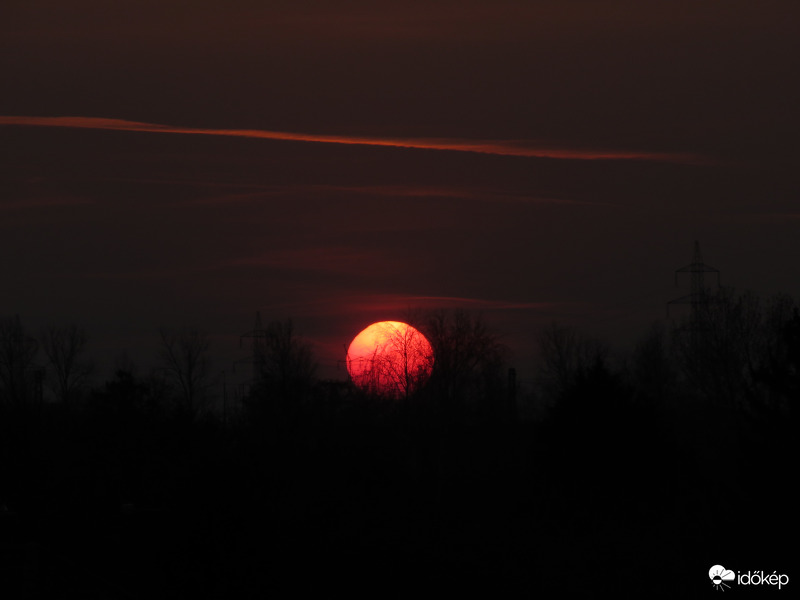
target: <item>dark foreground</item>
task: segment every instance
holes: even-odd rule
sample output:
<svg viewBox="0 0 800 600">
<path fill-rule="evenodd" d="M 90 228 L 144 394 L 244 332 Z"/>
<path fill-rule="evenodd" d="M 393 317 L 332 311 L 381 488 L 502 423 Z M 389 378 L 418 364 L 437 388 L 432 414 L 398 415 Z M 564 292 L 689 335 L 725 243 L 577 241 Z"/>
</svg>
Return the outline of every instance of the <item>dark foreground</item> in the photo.
<svg viewBox="0 0 800 600">
<path fill-rule="evenodd" d="M 603 403 L 553 411 L 540 421 L 521 420 L 511 411 L 484 411 L 411 402 L 395 404 L 334 396 L 323 402 L 298 408 L 275 407 L 225 425 L 215 420 L 189 420 L 124 406 L 76 411 L 47 406 L 35 413 L 4 413 L 0 549 L 2 598 L 257 598 L 368 597 L 373 598 L 598 596 L 610 591 L 623 596 L 692 597 L 714 593 L 707 570 L 716 563 L 734 569 L 796 574 L 783 548 L 796 539 L 798 495 L 795 487 L 796 425 L 792 418 L 748 414 L 718 407 L 657 409 Z"/>
</svg>

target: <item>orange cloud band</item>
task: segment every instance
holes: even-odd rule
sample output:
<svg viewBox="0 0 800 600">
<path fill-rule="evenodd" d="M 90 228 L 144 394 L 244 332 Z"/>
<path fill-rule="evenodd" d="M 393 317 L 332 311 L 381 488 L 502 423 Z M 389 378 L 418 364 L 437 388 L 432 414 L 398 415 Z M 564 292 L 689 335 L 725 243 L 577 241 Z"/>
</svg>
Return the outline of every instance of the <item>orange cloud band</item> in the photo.
<svg viewBox="0 0 800 600">
<path fill-rule="evenodd" d="M 663 153 L 632 151 L 569 149 L 536 146 L 524 141 L 504 140 L 479 140 L 424 138 L 377 138 L 357 136 L 338 136 L 251 129 L 215 129 L 182 127 L 106 118 L 81 117 L 0 116 L 0 125 L 55 127 L 180 134 L 237 137 L 323 143 L 467 152 L 508 156 L 580 160 L 634 160 L 692 164 L 702 164 L 710 162 L 697 155 L 685 153 Z"/>
</svg>

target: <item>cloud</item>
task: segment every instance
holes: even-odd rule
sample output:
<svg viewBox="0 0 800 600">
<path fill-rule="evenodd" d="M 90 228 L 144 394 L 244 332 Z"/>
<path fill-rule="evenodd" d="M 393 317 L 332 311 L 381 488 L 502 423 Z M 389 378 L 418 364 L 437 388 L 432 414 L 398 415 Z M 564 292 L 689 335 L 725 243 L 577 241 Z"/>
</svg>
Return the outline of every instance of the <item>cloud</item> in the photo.
<svg viewBox="0 0 800 600">
<path fill-rule="evenodd" d="M 800 213 L 791 213 L 793 212 L 781 213 L 776 212 L 774 213 L 766 213 L 746 214 L 742 216 L 746 220 L 750 220 L 755 217 L 770 221 L 775 221 L 779 222 L 787 220 L 795 220 L 800 219 Z"/>
<path fill-rule="evenodd" d="M 549 309 L 555 307 L 556 303 L 546 302 L 520 302 L 504 300 L 494 300 L 479 298 L 440 296 L 409 296 L 404 299 L 408 302 L 419 303 L 426 307 L 433 308 L 457 307 L 458 308 L 466 307 L 478 310 L 536 310 Z"/>
<path fill-rule="evenodd" d="M 548 311 L 562 306 L 562 303 L 548 302 L 524 302 L 494 299 L 447 296 L 433 296 L 398 294 L 374 294 L 366 293 L 361 295 L 343 294 L 334 294 L 321 299 L 304 303 L 286 304 L 276 304 L 269 307 L 270 309 L 291 308 L 303 316 L 312 315 L 393 315 L 399 318 L 409 311 L 465 308 L 470 310 L 485 311 Z"/>
<path fill-rule="evenodd" d="M 526 311 L 545 313 L 564 307 L 567 303 L 559 302 L 523 302 L 498 299 L 440 296 L 431 296 L 385 293 L 381 294 L 369 293 L 355 294 L 351 291 L 327 292 L 316 298 L 304 301 L 278 301 L 266 303 L 258 308 L 268 314 L 280 314 L 284 313 L 304 318 L 311 317 L 351 317 L 356 314 L 366 318 L 401 318 L 417 311 L 444 309 L 463 309 L 489 312 Z"/>
<path fill-rule="evenodd" d="M 457 186 L 405 185 L 358 185 L 290 184 L 265 185 L 234 183 L 207 183 L 195 181 L 160 180 L 137 180 L 129 179 L 133 183 L 145 183 L 169 185 L 187 185 L 195 187 L 240 189 L 245 191 L 224 193 L 176 201 L 172 203 L 186 205 L 217 205 L 259 202 L 277 197 L 301 196 L 306 199 L 312 197 L 326 197 L 330 194 L 342 193 L 349 196 L 362 195 L 372 198 L 380 197 L 428 200 L 435 199 L 458 201 L 472 201 L 511 204 L 624 207 L 624 204 L 598 201 L 589 201 L 552 197 L 545 197 L 522 192 L 512 192 Z"/>
<path fill-rule="evenodd" d="M 287 270 L 314 271 L 344 274 L 355 273 L 366 268 L 376 268 L 381 265 L 381 259 L 376 252 L 337 246 L 317 246 L 304 248 L 282 249 L 258 255 L 244 256 L 220 262 L 215 268 L 248 267 Z"/>
<path fill-rule="evenodd" d="M 331 135 L 252 129 L 223 129 L 183 127 L 107 118 L 87 117 L 0 116 L 0 125 L 54 127 L 194 135 L 235 137 L 302 142 L 400 148 L 477 153 L 483 154 L 530 158 L 544 158 L 564 160 L 625 160 L 662 162 L 686 164 L 708 164 L 708 159 L 694 154 L 684 153 L 665 153 L 636 151 L 563 148 L 544 146 L 526 140 L 476 140 L 457 138 L 413 138 Z"/>
<path fill-rule="evenodd" d="M 37 197 L 33 197 L 21 199 L 9 199 L 3 198 L 0 202 L 0 210 L 28 210 L 45 208 L 85 206 L 95 204 L 94 200 L 88 198 L 65 195 L 57 197 L 53 196 Z"/>
<path fill-rule="evenodd" d="M 383 185 L 369 185 L 365 186 L 313 186 L 320 189 L 368 194 L 374 196 L 383 196 L 413 198 L 450 198 L 460 200 L 472 200 L 521 204 L 613 206 L 618 207 L 625 206 L 621 204 L 595 201 L 585 201 L 551 197 L 543 197 L 523 193 L 505 192 L 468 187 L 448 186 Z"/>
</svg>

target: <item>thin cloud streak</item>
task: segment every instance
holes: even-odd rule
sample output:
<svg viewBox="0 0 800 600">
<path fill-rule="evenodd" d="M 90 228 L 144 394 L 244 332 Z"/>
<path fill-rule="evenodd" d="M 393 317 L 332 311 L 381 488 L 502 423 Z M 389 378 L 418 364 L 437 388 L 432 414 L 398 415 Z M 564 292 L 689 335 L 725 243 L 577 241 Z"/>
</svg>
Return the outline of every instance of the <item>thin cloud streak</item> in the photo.
<svg viewBox="0 0 800 600">
<path fill-rule="evenodd" d="M 476 298 L 441 296 L 410 296 L 405 298 L 406 300 L 425 304 L 447 306 L 464 305 L 483 310 L 539 310 L 552 308 L 559 305 L 552 302 L 516 302 L 501 300 L 491 300 Z"/>
<path fill-rule="evenodd" d="M 455 186 L 395 185 L 339 185 L 317 184 L 273 184 L 269 185 L 228 181 L 209 181 L 181 179 L 132 178 L 97 178 L 102 182 L 160 185 L 165 186 L 187 186 L 200 189 L 220 189 L 226 191 L 220 194 L 194 197 L 190 199 L 170 200 L 170 204 L 177 206 L 197 206 L 252 203 L 277 197 L 298 196 L 305 198 L 333 193 L 357 194 L 375 197 L 422 199 L 444 199 L 514 204 L 579 206 L 626 208 L 627 204 L 594 200 L 579 200 L 548 196 L 539 196 L 514 192 Z M 230 190 L 247 190 L 239 192 Z"/>
<path fill-rule="evenodd" d="M 65 196 L 63 197 L 40 197 L 28 198 L 20 200 L 0 200 L 0 210 L 5 211 L 18 211 L 31 210 L 45 208 L 64 207 L 87 206 L 95 204 L 95 201 L 87 198 Z"/>
<path fill-rule="evenodd" d="M 497 311 L 514 310 L 545 310 L 553 308 L 558 305 L 551 302 L 514 302 L 503 300 L 495 300 L 476 298 L 440 296 L 386 295 L 387 296 L 373 296 L 354 301 L 355 305 L 361 310 L 366 311 L 370 310 L 374 311 L 420 309 L 440 309 L 466 307 L 477 310 Z"/>
<path fill-rule="evenodd" d="M 685 153 L 665 153 L 626 151 L 572 149 L 532 146 L 529 142 L 510 140 L 479 140 L 424 138 L 377 138 L 358 136 L 341 136 L 249 129 L 217 129 L 182 127 L 106 118 L 88 117 L 46 117 L 24 116 L 0 116 L 0 125 L 32 126 L 178 134 L 235 137 L 305 142 L 465 152 L 505 156 L 575 160 L 628 160 L 662 162 L 686 164 L 709 164 L 709 159 L 697 155 Z"/>
<path fill-rule="evenodd" d="M 357 273 L 365 269 L 364 265 L 371 263 L 374 268 L 380 266 L 382 259 L 373 251 L 361 251 L 347 247 L 335 246 L 316 246 L 314 247 L 281 250 L 254 256 L 239 257 L 217 263 L 212 269 L 223 269 L 239 267 L 254 267 L 258 268 L 325 272 L 342 274 Z"/>
<path fill-rule="evenodd" d="M 386 185 L 388 186 L 313 186 L 319 190 L 345 191 L 349 193 L 360 193 L 374 195 L 413 198 L 450 198 L 458 200 L 470 200 L 511 203 L 518 204 L 543 204 L 574 205 L 624 207 L 624 204 L 595 201 L 585 201 L 562 198 L 533 196 L 521 193 L 501 192 L 461 187 L 446 187 Z"/>
<path fill-rule="evenodd" d="M 275 197 L 302 195 L 306 198 L 318 195 L 337 193 L 357 194 L 378 197 L 421 199 L 444 199 L 515 204 L 557 205 L 572 206 L 602 206 L 616 208 L 625 208 L 625 204 L 609 202 L 576 200 L 564 198 L 532 196 L 523 193 L 503 192 L 462 187 L 395 185 L 377 186 L 301 184 L 260 185 L 233 183 L 210 183 L 174 180 L 155 180 L 117 179 L 108 181 L 170 185 L 186 185 L 202 188 L 227 188 L 253 190 L 248 192 L 222 194 L 177 201 L 172 204 L 189 206 L 245 203 L 271 199 Z"/>
<path fill-rule="evenodd" d="M 378 314 L 400 316 L 419 310 L 452 309 L 466 307 L 473 310 L 494 311 L 548 311 L 564 307 L 573 303 L 557 302 L 520 302 L 467 297 L 410 295 L 400 294 L 366 294 L 360 295 L 345 294 L 339 295 L 334 294 L 322 299 L 301 303 L 277 303 L 261 308 L 268 311 L 278 311 L 282 309 L 289 309 L 302 316 L 339 316 L 356 314 L 367 315 L 374 315 Z"/>
</svg>

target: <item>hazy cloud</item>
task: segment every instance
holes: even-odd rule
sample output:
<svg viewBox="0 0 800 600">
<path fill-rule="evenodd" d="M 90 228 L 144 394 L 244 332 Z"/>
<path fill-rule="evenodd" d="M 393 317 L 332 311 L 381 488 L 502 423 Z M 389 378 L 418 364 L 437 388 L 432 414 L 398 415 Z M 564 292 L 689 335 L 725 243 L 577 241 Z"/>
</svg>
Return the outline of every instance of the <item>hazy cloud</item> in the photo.
<svg viewBox="0 0 800 600">
<path fill-rule="evenodd" d="M 369 137 L 338 135 L 326 135 L 254 129 L 218 129 L 183 127 L 106 118 L 88 117 L 46 117 L 24 116 L 0 116 L 0 125 L 55 127 L 196 135 L 220 136 L 306 142 L 464 152 L 517 157 L 580 160 L 630 160 L 693 164 L 709 163 L 707 158 L 687 153 L 665 153 L 636 151 L 589 149 L 575 149 L 540 146 L 528 141 L 516 140 L 479 140 L 446 138 L 423 138 Z"/>
</svg>

